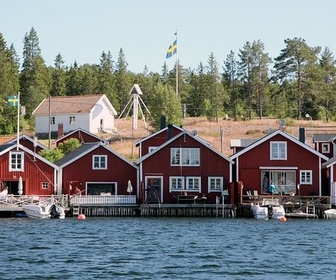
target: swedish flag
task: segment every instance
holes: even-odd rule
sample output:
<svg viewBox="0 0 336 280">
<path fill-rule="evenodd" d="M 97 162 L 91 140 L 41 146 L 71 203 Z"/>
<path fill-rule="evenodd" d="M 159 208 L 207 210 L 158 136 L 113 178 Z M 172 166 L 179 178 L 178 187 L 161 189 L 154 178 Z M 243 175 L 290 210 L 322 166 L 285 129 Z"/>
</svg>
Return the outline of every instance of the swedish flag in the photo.
<svg viewBox="0 0 336 280">
<path fill-rule="evenodd" d="M 10 106 L 18 107 L 16 106 L 18 106 L 18 102 L 19 102 L 18 96 L 14 95 L 16 96 L 9 96 L 8 95 L 7 100 Z"/>
<path fill-rule="evenodd" d="M 171 57 L 175 54 L 177 53 L 177 40 L 175 40 L 169 47 L 166 55 L 166 59 Z"/>
</svg>

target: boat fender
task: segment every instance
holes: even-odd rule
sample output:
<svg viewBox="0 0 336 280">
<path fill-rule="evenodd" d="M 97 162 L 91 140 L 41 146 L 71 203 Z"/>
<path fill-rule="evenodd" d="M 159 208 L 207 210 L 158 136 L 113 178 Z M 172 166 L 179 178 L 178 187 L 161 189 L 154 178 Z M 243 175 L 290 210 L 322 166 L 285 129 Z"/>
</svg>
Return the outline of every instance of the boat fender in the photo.
<svg viewBox="0 0 336 280">
<path fill-rule="evenodd" d="M 79 220 L 84 220 L 86 218 L 84 214 L 79 214 L 77 218 Z"/>
<path fill-rule="evenodd" d="M 282 217 L 281 216 L 279 220 L 283 222 L 285 222 L 287 220 L 285 216 Z"/>
</svg>

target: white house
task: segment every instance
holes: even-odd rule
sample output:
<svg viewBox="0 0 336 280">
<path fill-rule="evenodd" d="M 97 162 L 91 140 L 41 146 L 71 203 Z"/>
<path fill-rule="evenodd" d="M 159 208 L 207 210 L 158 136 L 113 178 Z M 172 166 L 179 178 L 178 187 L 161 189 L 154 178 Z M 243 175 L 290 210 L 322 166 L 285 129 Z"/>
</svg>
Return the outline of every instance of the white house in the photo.
<svg viewBox="0 0 336 280">
<path fill-rule="evenodd" d="M 64 96 L 47 97 L 43 100 L 33 112 L 33 116 L 35 117 L 35 131 L 36 135 L 48 135 L 49 131 L 53 134 L 62 135 L 70 132 L 79 128 L 83 129 L 93 134 L 104 131 L 106 132 L 110 132 L 115 129 L 115 117 L 117 113 L 113 106 L 105 95 L 101 94 L 99 95 Z"/>
</svg>

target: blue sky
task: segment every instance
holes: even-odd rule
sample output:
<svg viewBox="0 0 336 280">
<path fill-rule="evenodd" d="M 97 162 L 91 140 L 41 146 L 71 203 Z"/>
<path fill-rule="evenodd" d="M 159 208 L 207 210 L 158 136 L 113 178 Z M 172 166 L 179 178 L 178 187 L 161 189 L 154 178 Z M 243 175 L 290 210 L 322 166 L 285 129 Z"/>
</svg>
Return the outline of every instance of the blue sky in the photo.
<svg viewBox="0 0 336 280">
<path fill-rule="evenodd" d="M 285 47 L 284 40 L 288 38 L 301 37 L 311 46 L 329 47 L 332 52 L 336 52 L 335 18 L 336 0 L 284 0 L 280 1 L 260 0 L 210 0 L 206 1 L 194 0 L 167 1 L 153 0 L 124 0 L 120 1 L 106 0 L 91 1 L 93 0 L 2 0 L 0 12 L 0 30 L 9 46 L 13 43 L 18 55 L 22 57 L 24 35 L 34 26 L 38 36 L 43 58 L 48 66 L 53 64 L 57 54 L 61 53 L 67 67 L 77 61 L 80 65 L 85 63 L 98 64 L 102 52 L 111 51 L 113 60 L 117 59 L 120 48 L 123 49 L 129 70 L 138 73 L 143 71 L 145 65 L 152 71 L 160 73 L 165 60 L 166 51 L 175 38 L 174 33 L 178 31 L 178 57 L 184 68 L 196 69 L 200 62 L 206 64 L 211 51 L 219 64 L 219 70 L 222 71 L 223 62 L 231 50 L 237 54 L 247 41 L 261 40 L 265 45 L 265 50 L 273 58 L 279 55 L 281 50 Z M 169 68 L 174 68 L 175 56 L 166 61 Z"/>
</svg>

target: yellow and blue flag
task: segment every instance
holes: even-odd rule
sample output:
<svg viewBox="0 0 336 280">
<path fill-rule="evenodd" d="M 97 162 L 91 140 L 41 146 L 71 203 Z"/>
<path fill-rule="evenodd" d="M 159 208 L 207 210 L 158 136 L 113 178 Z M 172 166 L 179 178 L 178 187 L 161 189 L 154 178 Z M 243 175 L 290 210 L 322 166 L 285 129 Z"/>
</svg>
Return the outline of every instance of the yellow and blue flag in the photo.
<svg viewBox="0 0 336 280">
<path fill-rule="evenodd" d="M 175 54 L 177 53 L 177 40 L 175 40 L 169 47 L 166 55 L 166 59 L 171 57 Z"/>
<path fill-rule="evenodd" d="M 14 95 L 15 96 L 7 96 L 7 100 L 10 106 L 18 107 L 16 106 L 18 106 L 18 102 L 19 102 L 18 96 Z"/>
</svg>

